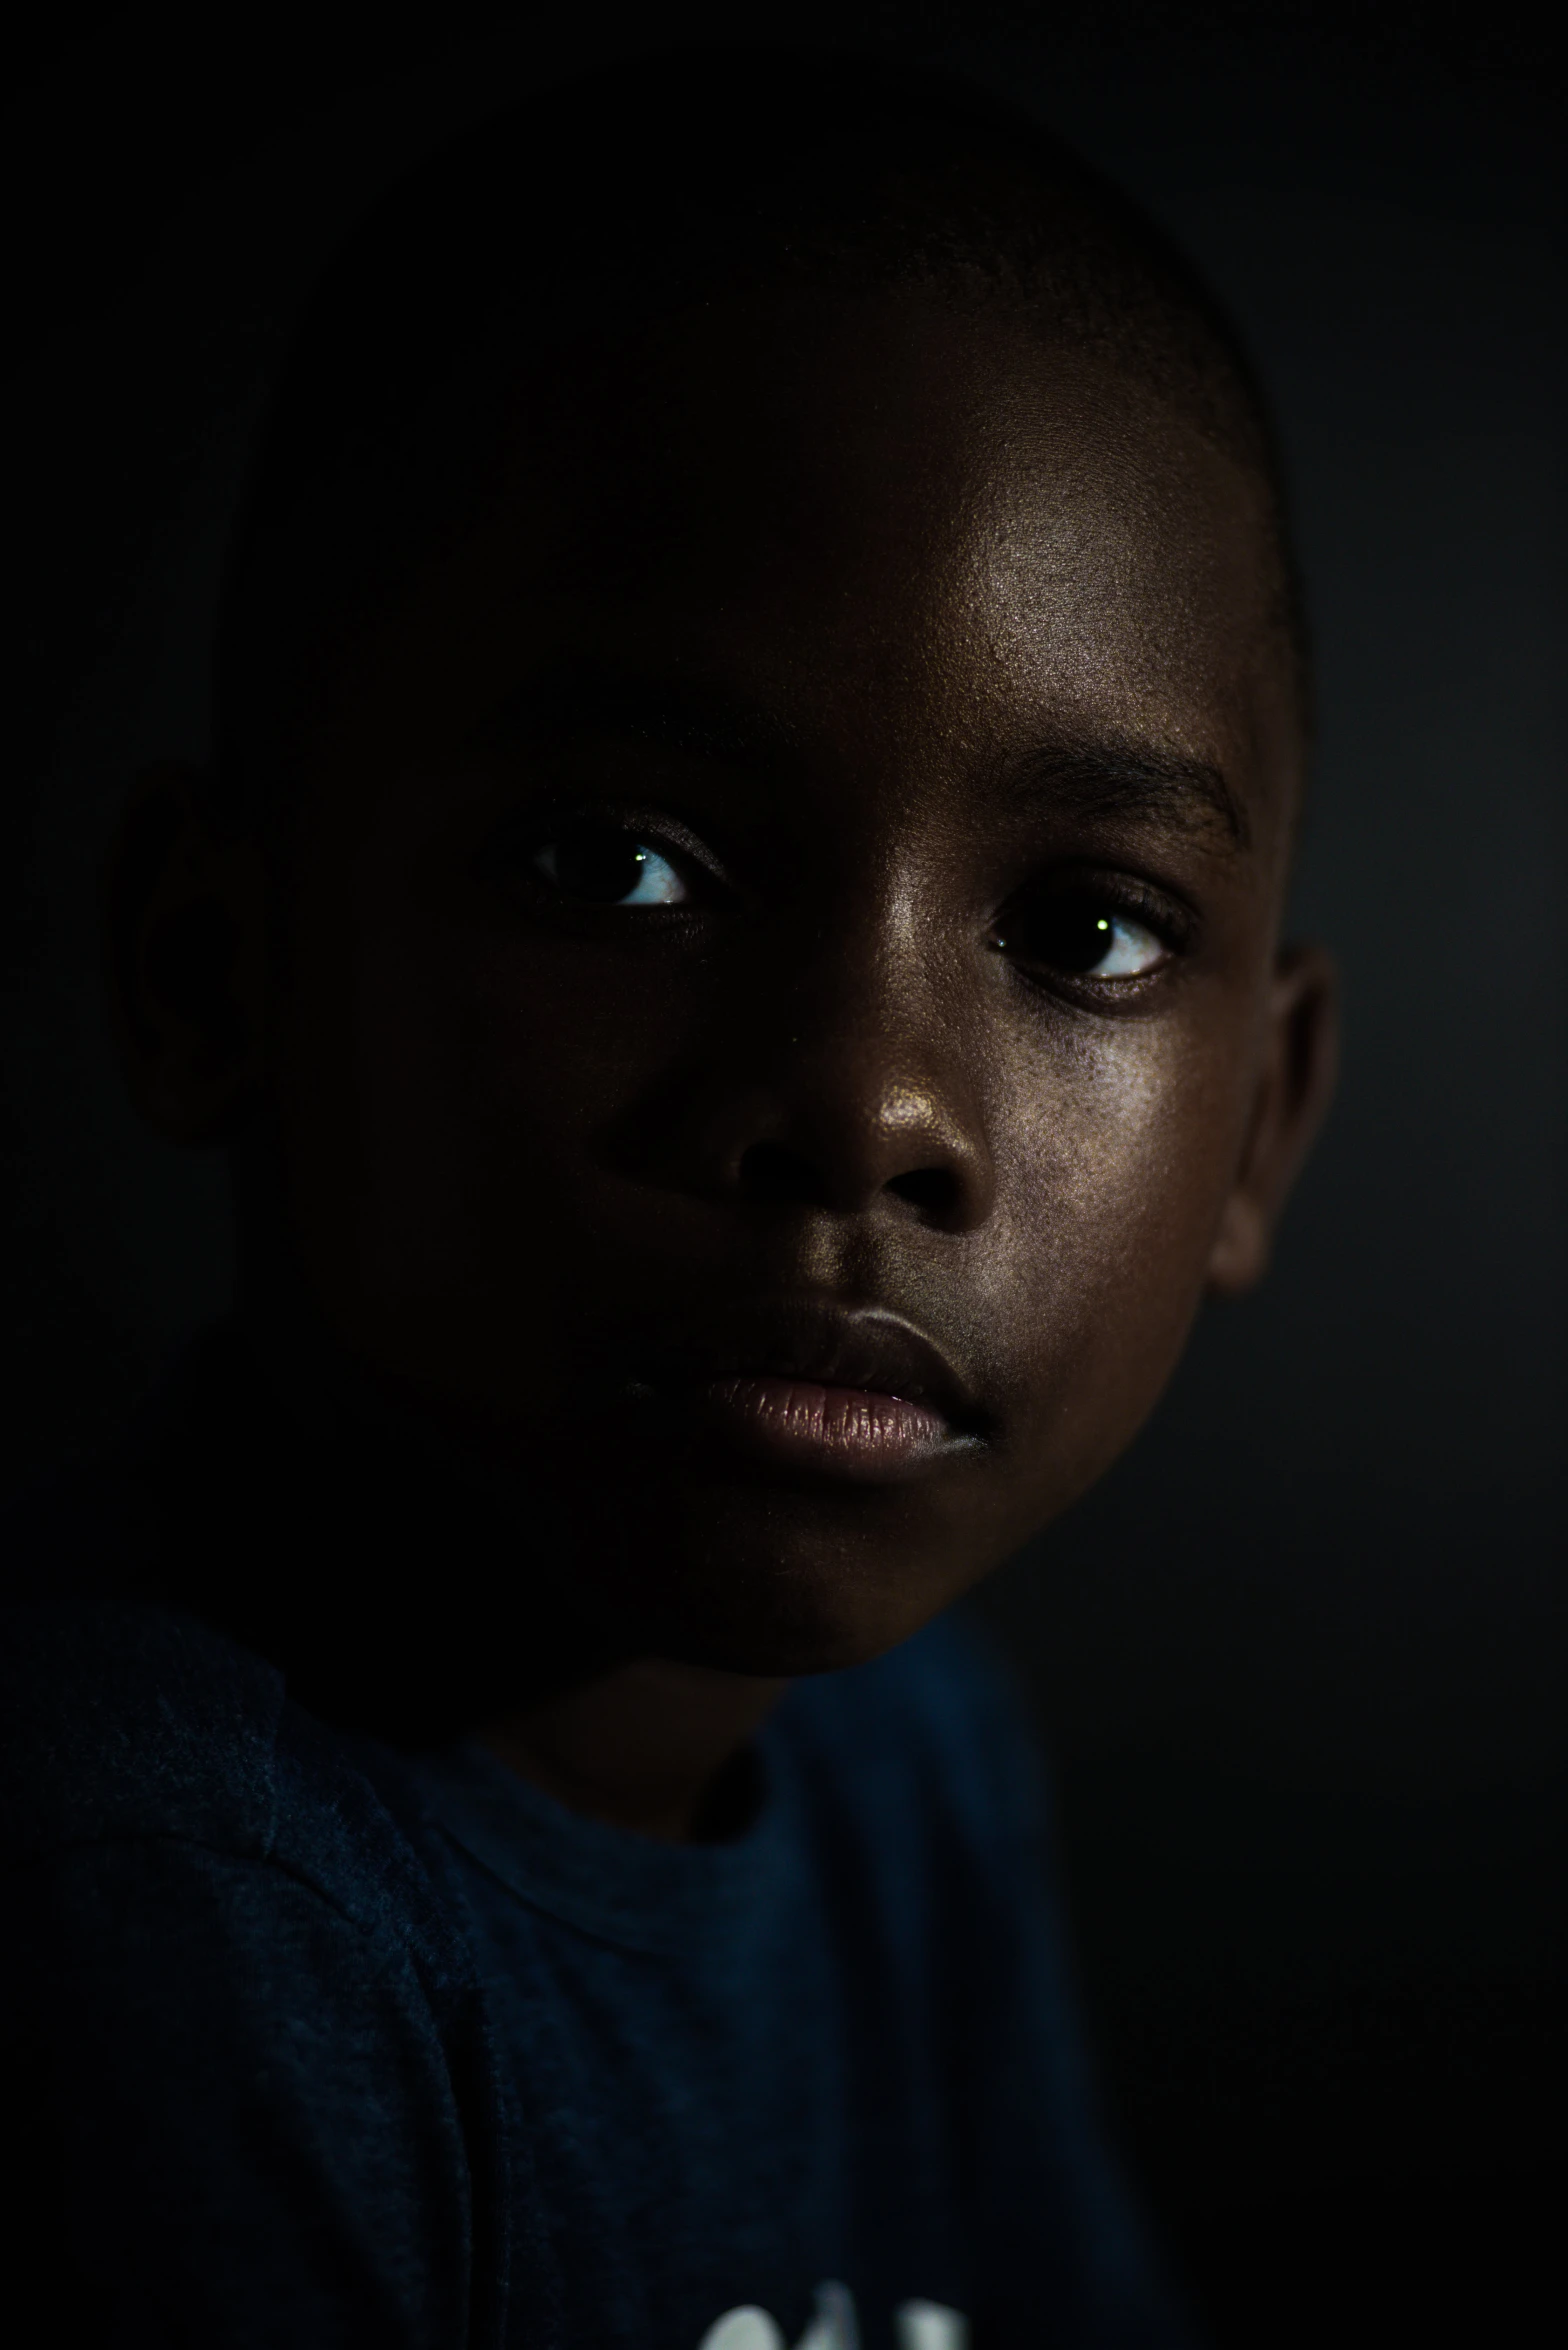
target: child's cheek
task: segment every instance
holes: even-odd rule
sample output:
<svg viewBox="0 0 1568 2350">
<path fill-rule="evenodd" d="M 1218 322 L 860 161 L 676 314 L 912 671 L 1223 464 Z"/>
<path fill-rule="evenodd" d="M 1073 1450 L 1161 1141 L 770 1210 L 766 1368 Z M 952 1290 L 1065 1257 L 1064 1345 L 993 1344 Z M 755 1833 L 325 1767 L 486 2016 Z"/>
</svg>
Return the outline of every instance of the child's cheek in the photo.
<svg viewBox="0 0 1568 2350">
<path fill-rule="evenodd" d="M 1176 1020 L 1057 1027 L 1012 1091 L 1012 1122 L 998 1137 L 1000 1184 L 994 1233 L 980 1268 L 974 1311 L 1010 1332 L 1009 1353 L 1028 1372 L 1018 1417 L 1019 1440 L 1054 1462 L 1080 1492 L 1115 1458 L 1155 1404 L 1178 1360 L 1200 1301 L 1214 1231 L 1241 1149 L 1247 1102 L 1245 1036 L 1216 1021 L 1206 1035 Z"/>
</svg>

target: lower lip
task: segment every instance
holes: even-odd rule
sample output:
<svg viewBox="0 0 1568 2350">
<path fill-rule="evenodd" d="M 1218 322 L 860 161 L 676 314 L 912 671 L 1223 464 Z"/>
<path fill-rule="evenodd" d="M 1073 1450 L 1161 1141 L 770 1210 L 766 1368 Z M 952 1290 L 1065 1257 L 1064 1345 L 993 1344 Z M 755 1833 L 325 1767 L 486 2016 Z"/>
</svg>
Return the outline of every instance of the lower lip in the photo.
<svg viewBox="0 0 1568 2350">
<path fill-rule="evenodd" d="M 763 1464 L 871 1483 L 897 1481 L 933 1463 L 960 1442 L 947 1419 L 933 1409 L 887 1393 L 768 1375 L 727 1376 L 684 1391 L 708 1427 L 725 1439 L 727 1447 Z"/>
</svg>

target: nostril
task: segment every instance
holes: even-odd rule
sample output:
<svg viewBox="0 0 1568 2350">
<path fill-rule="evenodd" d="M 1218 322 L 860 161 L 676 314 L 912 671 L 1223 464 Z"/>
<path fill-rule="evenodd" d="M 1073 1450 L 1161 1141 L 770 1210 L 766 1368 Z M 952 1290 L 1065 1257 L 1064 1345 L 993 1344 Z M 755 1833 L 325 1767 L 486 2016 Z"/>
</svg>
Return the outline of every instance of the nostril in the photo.
<svg viewBox="0 0 1568 2350">
<path fill-rule="evenodd" d="M 914 1210 L 922 1220 L 945 1225 L 961 1218 L 966 1190 L 960 1172 L 939 1165 L 910 1169 L 878 1181 L 874 1168 L 862 1168 L 858 1177 L 849 1167 L 839 1170 L 786 1143 L 772 1139 L 755 1141 L 743 1152 L 736 1169 L 736 1191 L 750 1201 L 852 1213 L 869 1208 L 876 1196 L 890 1194 Z"/>
<path fill-rule="evenodd" d="M 946 1219 L 952 1215 L 958 1200 L 958 1180 L 953 1172 L 940 1166 L 909 1171 L 891 1178 L 885 1187 L 929 1218 Z"/>
<path fill-rule="evenodd" d="M 743 1195 L 751 1199 L 817 1206 L 831 1206 L 830 1187 L 807 1156 L 775 1141 L 753 1143 L 743 1154 L 739 1169 L 739 1187 Z"/>
</svg>

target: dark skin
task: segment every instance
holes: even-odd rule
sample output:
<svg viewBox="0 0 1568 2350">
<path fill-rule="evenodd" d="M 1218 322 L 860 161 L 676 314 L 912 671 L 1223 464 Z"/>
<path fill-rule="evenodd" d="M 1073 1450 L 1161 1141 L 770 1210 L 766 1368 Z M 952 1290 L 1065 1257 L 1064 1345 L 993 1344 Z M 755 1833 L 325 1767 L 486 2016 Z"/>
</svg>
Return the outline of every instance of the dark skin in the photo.
<svg viewBox="0 0 1568 2350">
<path fill-rule="evenodd" d="M 670 1839 L 707 1832 L 706 1800 L 791 1677 L 876 1656 L 934 1617 L 1087 1489 L 1133 1438 L 1171 1375 L 1203 1298 L 1249 1288 L 1332 1084 L 1333 978 L 1322 951 L 1279 943 L 1303 753 L 1254 485 L 1243 469 L 1135 383 L 1006 319 L 917 298 L 808 295 L 720 307 L 641 353 L 635 373 L 608 386 L 565 363 L 520 405 L 505 477 L 482 518 L 354 642 L 303 762 L 303 827 L 288 963 L 268 949 L 266 867 L 213 833 L 199 775 L 159 768 L 133 798 L 110 891 L 119 1025 L 139 1105 L 166 1134 L 197 1143 L 269 1122 L 292 1292 L 382 1395 L 560 1513 L 547 1565 L 520 1550 L 512 1623 L 532 1656 L 563 1608 L 589 1642 L 533 1695 L 477 1724 L 497 1753 L 573 1806 Z M 933 1342 L 956 1377 L 940 1444 L 849 1475 L 827 1458 L 760 1459 L 647 1396 L 641 1347 L 736 1304 L 890 1316 Z M 192 976 L 174 943 L 197 905 L 224 948 Z M 289 1285 L 254 1277 L 240 1304 L 259 1331 Z"/>
</svg>

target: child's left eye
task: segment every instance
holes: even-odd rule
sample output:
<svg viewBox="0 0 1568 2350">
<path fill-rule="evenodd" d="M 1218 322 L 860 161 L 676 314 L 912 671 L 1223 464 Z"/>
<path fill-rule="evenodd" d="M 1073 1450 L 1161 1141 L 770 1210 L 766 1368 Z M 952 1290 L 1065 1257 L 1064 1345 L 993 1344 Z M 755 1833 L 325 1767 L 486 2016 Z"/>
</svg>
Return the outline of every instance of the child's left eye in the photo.
<svg viewBox="0 0 1568 2350">
<path fill-rule="evenodd" d="M 1134 978 L 1149 975 L 1169 959 L 1170 949 L 1152 928 L 1100 898 L 1065 896 L 1040 898 L 1012 912 L 998 925 L 995 944 L 1024 962 L 1039 964 L 1066 975 L 1097 980 Z"/>
<path fill-rule="evenodd" d="M 578 903 L 621 908 L 685 903 L 690 894 L 687 883 L 670 858 L 628 832 L 597 828 L 570 832 L 539 846 L 532 859 L 535 870 L 546 878 L 561 897 Z"/>
</svg>

